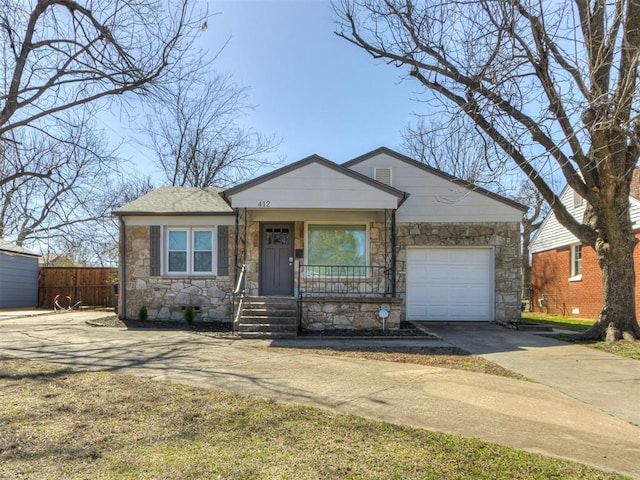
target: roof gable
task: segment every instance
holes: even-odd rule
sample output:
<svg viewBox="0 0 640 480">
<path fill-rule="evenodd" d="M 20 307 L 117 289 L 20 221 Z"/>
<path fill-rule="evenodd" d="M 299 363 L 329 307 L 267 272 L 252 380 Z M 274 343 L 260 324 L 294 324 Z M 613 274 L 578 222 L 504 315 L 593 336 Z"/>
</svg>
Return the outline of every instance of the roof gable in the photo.
<svg viewBox="0 0 640 480">
<path fill-rule="evenodd" d="M 393 158 L 459 186 L 515 208 L 525 213 L 529 209 L 520 203 L 508 198 L 490 191 L 483 188 L 418 161 L 386 147 L 380 147 L 355 158 L 342 164 L 346 168 L 353 168 L 361 163 L 383 154 L 387 155 Z"/>
<path fill-rule="evenodd" d="M 404 192 L 383 184 L 367 176 L 343 167 L 316 154 L 227 190 L 223 194 L 234 208 L 283 208 L 368 209 L 397 208 L 408 195 Z"/>
</svg>

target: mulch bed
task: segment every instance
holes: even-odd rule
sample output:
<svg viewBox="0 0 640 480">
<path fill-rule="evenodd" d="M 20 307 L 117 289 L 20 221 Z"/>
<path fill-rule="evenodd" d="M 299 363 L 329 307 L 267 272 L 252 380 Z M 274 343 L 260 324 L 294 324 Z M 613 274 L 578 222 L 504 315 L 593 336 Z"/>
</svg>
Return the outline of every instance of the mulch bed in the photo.
<svg viewBox="0 0 640 480">
<path fill-rule="evenodd" d="M 303 330 L 299 335 L 299 337 L 381 337 L 422 337 L 427 336 L 432 337 L 434 335 L 410 322 L 402 321 L 399 329 L 388 329 L 384 330 L 380 329 L 354 330 L 356 329 L 338 329 L 317 331 L 307 330 Z"/>
<path fill-rule="evenodd" d="M 227 333 L 231 333 L 232 329 L 231 323 L 227 322 L 221 322 L 197 321 L 190 325 L 183 321 L 173 321 L 151 320 L 144 321 L 134 320 L 122 320 L 115 316 L 92 321 L 88 321 L 87 324 L 97 327 L 125 328 L 130 329 L 152 329 L 156 330 L 160 329 L 190 331 Z"/>
</svg>

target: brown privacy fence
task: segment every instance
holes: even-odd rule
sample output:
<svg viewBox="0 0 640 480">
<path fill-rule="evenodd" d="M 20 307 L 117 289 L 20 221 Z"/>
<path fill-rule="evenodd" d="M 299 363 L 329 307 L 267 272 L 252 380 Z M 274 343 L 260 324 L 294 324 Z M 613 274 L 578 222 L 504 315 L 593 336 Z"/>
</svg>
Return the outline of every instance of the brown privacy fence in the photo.
<svg viewBox="0 0 640 480">
<path fill-rule="evenodd" d="M 109 268 L 79 267 L 39 267 L 39 307 L 54 308 L 54 303 L 57 295 L 59 305 L 64 308 L 75 305 L 80 302 L 79 306 L 90 306 L 115 307 L 117 303 L 117 297 L 114 292 L 113 283 L 117 281 L 117 269 Z"/>
</svg>

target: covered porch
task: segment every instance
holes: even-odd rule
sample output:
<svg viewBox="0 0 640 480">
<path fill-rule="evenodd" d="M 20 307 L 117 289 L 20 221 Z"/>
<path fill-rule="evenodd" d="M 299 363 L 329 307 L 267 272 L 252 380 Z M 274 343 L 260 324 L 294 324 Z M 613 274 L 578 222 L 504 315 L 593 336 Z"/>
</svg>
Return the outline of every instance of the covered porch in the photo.
<svg viewBox="0 0 640 480">
<path fill-rule="evenodd" d="M 273 323 L 272 318 L 282 321 L 283 311 L 291 312 L 291 307 L 268 308 L 272 298 L 290 299 L 295 305 L 296 330 L 355 329 L 386 329 L 399 327 L 402 301 L 396 297 L 396 253 L 395 211 L 405 198 L 406 194 L 365 176 L 358 174 L 319 157 L 310 158 L 227 191 L 225 195 L 236 214 L 234 263 L 236 270 L 234 297 L 234 323 L 241 324 L 246 306 L 258 304 L 257 310 L 263 314 L 258 323 Z M 268 299 L 261 305 L 260 298 Z M 270 309 L 276 314 L 268 315 Z"/>
</svg>

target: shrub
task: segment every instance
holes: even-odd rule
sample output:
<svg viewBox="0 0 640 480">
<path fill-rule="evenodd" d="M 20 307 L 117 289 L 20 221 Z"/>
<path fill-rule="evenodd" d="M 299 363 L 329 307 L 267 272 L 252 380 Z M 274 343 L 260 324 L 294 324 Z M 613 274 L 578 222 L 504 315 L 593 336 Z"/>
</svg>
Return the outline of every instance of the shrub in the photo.
<svg viewBox="0 0 640 480">
<path fill-rule="evenodd" d="M 185 321 L 188 325 L 192 325 L 193 322 L 195 318 L 195 314 L 194 310 L 192 306 L 187 306 L 184 312 L 184 317 Z"/>
<path fill-rule="evenodd" d="M 138 319 L 141 321 L 146 321 L 148 318 L 148 310 L 146 305 L 143 305 L 140 309 L 138 315 Z"/>
</svg>

